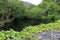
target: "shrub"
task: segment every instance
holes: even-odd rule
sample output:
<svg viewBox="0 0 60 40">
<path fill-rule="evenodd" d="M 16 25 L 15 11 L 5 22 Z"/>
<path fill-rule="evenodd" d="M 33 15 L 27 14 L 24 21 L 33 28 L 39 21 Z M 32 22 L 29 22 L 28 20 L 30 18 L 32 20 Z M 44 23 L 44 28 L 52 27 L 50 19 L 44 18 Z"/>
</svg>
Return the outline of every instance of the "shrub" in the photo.
<svg viewBox="0 0 60 40">
<path fill-rule="evenodd" d="M 3 31 L 5 30 L 0 31 L 0 40 L 39 40 L 36 36 L 35 34 L 39 32 L 42 32 L 52 30 L 60 30 L 60 20 L 57 20 L 57 21 L 53 23 L 43 24 L 38 25 L 34 26 L 29 26 L 24 29 L 20 32 L 15 31 L 11 29 L 8 31 Z"/>
</svg>

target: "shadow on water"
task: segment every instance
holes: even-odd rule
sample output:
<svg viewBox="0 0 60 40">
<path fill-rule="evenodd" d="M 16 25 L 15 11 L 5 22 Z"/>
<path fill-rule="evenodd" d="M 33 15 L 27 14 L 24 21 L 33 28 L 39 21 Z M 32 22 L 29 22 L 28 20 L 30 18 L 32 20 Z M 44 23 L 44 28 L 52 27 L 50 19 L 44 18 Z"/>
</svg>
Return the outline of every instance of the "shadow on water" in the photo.
<svg viewBox="0 0 60 40">
<path fill-rule="evenodd" d="M 1 26 L 0 31 L 3 30 L 9 30 L 10 28 L 16 31 L 20 31 L 24 29 L 25 27 L 38 25 L 42 22 L 43 24 L 42 20 L 38 19 L 33 19 L 25 17 L 24 18 L 20 19 L 22 18 L 18 19 L 20 18 L 16 18 L 10 23 L 7 25 L 6 23 L 2 28 Z M 46 21 L 45 25 L 47 23 Z M 44 19 L 43 21 L 45 21 Z"/>
<path fill-rule="evenodd" d="M 20 31 L 24 29 L 25 27 L 32 26 L 40 24 L 40 20 L 37 20 L 25 17 L 26 18 L 20 19 L 22 18 L 18 19 L 20 18 L 16 18 L 9 24 L 5 24 L 2 28 L 1 26 L 0 31 L 3 30 L 9 30 L 10 28 L 16 31 Z"/>
<path fill-rule="evenodd" d="M 20 19 L 14 19 L 13 24 L 12 22 L 12 27 L 10 27 L 16 31 L 20 31 L 24 29 L 25 27 L 32 26 L 40 24 L 40 20 L 37 20 L 25 17 L 26 18 Z"/>
</svg>

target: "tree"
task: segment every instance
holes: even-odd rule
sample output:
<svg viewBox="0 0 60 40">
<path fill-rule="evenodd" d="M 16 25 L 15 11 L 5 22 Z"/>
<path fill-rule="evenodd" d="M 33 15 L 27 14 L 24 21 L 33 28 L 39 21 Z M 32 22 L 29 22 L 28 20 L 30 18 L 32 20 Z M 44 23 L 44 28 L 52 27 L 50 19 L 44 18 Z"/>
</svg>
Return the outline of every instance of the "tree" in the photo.
<svg viewBox="0 0 60 40">
<path fill-rule="evenodd" d="M 47 22 L 56 21 L 54 20 L 60 19 L 60 13 L 59 12 L 60 8 L 58 7 L 60 7 L 57 3 L 56 0 L 43 0 L 43 2 L 37 6 L 31 9 L 27 15 L 29 18 L 33 18 L 42 20 L 42 21 Z M 59 0 L 57 0 L 57 1 L 58 1 Z M 47 20 L 48 21 L 46 21 L 46 20 Z"/>
<path fill-rule="evenodd" d="M 24 8 L 23 3 L 22 3 L 17 0 L 0 0 L 0 25 L 1 27 L 6 24 L 8 24 L 13 21 L 15 17 L 19 17 L 23 16 L 24 12 Z"/>
</svg>

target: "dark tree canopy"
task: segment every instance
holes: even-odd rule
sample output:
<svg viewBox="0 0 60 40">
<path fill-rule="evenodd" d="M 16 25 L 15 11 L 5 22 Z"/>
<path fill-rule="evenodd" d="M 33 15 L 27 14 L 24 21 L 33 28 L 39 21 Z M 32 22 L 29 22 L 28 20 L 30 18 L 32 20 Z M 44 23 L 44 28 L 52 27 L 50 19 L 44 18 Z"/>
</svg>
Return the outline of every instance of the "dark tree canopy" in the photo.
<svg viewBox="0 0 60 40">
<path fill-rule="evenodd" d="M 45 23 L 52 22 L 58 19 L 60 19 L 60 0 L 43 0 L 43 2 L 36 6 L 32 4 L 29 4 L 29 6 L 25 4 L 23 4 L 25 3 L 18 0 L 0 0 L 0 25 L 1 27 L 7 24 L 11 25 L 9 24 L 11 23 L 13 25 L 17 25 L 15 26 L 20 25 L 18 26 L 24 25 L 30 23 L 31 24 L 35 24 L 33 23 L 38 24 L 37 22 L 38 22 L 42 23 L 40 22 Z"/>
</svg>

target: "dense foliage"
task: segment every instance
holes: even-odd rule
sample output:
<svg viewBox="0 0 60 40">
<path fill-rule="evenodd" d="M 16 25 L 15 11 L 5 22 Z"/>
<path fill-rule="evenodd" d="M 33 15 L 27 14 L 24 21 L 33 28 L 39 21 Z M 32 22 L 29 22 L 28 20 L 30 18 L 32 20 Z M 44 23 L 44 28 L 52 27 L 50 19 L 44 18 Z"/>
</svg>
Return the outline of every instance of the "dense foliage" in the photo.
<svg viewBox="0 0 60 40">
<path fill-rule="evenodd" d="M 59 3 L 54 1 L 55 0 L 51 1 L 53 0 L 48 1 L 50 0 L 44 0 L 42 3 L 35 7 L 31 9 L 27 15 L 28 17 L 34 19 L 32 18 L 38 19 L 42 21 L 47 23 L 48 22 L 54 21 L 58 19 L 60 19 L 60 11 L 59 13 L 60 7 L 59 9 L 60 5 L 56 4 Z M 46 22 L 46 20 L 47 20 L 47 21 Z"/>
<path fill-rule="evenodd" d="M 28 4 L 24 4 L 24 2 L 17 0 L 0 0 L 0 31 L 1 29 L 0 34 L 0 40 L 40 40 L 36 37 L 35 33 L 40 32 L 42 32 L 50 30 L 60 30 L 60 20 L 57 19 L 60 19 L 60 0 L 43 0 L 43 2 L 36 6 L 32 4 L 26 5 Z M 2 29 L 6 29 L 4 30 L 9 29 L 11 29 L 6 31 L 5 31 Z M 12 30 L 14 29 L 17 31 Z M 21 32 L 16 32 L 19 31 Z M 40 25 L 37 25 L 38 24 Z"/>
<path fill-rule="evenodd" d="M 36 36 L 36 33 L 41 32 L 53 30 L 60 30 L 60 20 L 58 20 L 53 23 L 43 24 L 42 24 L 34 26 L 29 26 L 21 31 L 22 32 L 17 32 L 11 29 L 8 31 L 2 31 L 4 30 L 0 31 L 0 40 L 39 40 Z M 4 39 L 2 39 L 2 38 L 3 38 Z"/>
<path fill-rule="evenodd" d="M 34 25 L 34 24 L 40 24 L 40 23 L 48 23 L 48 22 L 54 22 L 55 20 L 60 19 L 60 8 L 59 7 L 60 7 L 59 3 L 60 1 L 57 0 L 56 2 L 55 0 L 50 0 L 50 1 L 49 0 L 43 0 L 43 2 L 40 4 L 36 6 L 34 6 L 35 5 L 29 4 L 29 6 L 24 4 L 23 2 L 20 2 L 19 0 L 2 0 L 0 1 L 0 25 L 1 27 L 7 25 L 7 26 L 14 26 L 15 25 L 16 26 L 24 25 L 25 23 L 26 22 L 26 24 L 31 24 Z M 24 20 L 22 21 L 22 20 Z M 14 23 L 14 22 L 16 22 Z M 26 21 L 25 21 L 26 20 Z M 22 23 L 23 22 L 23 23 Z"/>
</svg>

